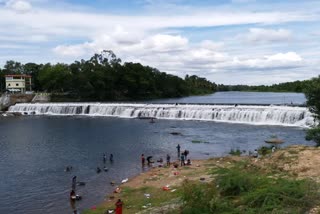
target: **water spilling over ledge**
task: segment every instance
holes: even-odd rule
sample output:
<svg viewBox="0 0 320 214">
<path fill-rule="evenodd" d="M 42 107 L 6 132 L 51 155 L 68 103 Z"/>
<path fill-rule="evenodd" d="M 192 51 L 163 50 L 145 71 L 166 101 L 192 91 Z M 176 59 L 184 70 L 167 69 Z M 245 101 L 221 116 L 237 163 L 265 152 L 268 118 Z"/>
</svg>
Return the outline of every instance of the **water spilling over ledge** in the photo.
<svg viewBox="0 0 320 214">
<path fill-rule="evenodd" d="M 198 120 L 224 122 L 241 123 L 259 125 L 280 125 L 285 126 L 308 127 L 312 126 L 315 123 L 311 113 L 304 107 L 282 106 L 268 106 L 246 105 L 241 105 L 237 106 L 233 105 L 197 105 L 187 104 L 183 105 L 169 104 L 145 104 L 115 103 L 38 103 L 34 104 L 22 103 L 9 107 L 9 112 L 19 112 L 27 114 L 48 115 L 72 115 L 95 116 L 117 117 L 128 118 L 152 118 L 178 120 Z"/>
</svg>

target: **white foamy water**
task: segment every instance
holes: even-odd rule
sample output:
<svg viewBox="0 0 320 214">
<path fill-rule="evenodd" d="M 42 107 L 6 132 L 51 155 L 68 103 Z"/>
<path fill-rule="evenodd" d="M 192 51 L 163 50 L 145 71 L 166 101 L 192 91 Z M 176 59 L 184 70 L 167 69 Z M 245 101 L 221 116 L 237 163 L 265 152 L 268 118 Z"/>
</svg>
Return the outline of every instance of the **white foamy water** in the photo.
<svg viewBox="0 0 320 214">
<path fill-rule="evenodd" d="M 46 115 L 72 115 L 95 116 L 117 117 L 128 118 L 138 118 L 151 117 L 159 119 L 186 120 L 198 120 L 224 122 L 240 123 L 260 125 L 281 125 L 286 126 L 309 127 L 315 123 L 312 115 L 307 108 L 303 107 L 283 106 L 255 106 L 245 105 L 241 106 L 227 105 L 199 105 L 151 104 L 95 103 L 60 103 L 28 104 L 21 103 L 23 104 L 17 104 L 9 108 L 9 112 L 19 112 L 27 114 Z"/>
</svg>

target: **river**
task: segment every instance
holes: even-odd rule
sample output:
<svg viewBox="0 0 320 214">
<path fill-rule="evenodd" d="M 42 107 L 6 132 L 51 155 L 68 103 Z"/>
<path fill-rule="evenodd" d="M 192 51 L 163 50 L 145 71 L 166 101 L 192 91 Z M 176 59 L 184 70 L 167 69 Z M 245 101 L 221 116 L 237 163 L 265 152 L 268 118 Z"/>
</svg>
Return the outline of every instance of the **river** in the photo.
<svg viewBox="0 0 320 214">
<path fill-rule="evenodd" d="M 143 171 L 140 162 L 140 156 L 143 152 L 146 156 L 151 155 L 156 159 L 170 154 L 172 159 L 176 158 L 176 147 L 179 143 L 182 149 L 189 149 L 191 159 L 201 159 L 226 155 L 232 149 L 237 149 L 249 151 L 265 145 L 264 141 L 272 136 L 276 136 L 286 141 L 282 146 L 296 144 L 315 145 L 304 139 L 305 132 L 303 128 L 293 126 L 262 124 L 258 126 L 250 124 L 230 123 L 202 120 L 177 120 L 173 118 L 164 120 L 159 119 L 152 123 L 147 120 L 143 120 L 128 118 L 100 117 L 79 115 L 73 116 L 34 115 L 18 117 L 0 117 L 0 171 L 1 175 L 0 186 L 0 213 L 21 214 L 68 213 L 72 211 L 68 198 L 71 186 L 71 178 L 76 175 L 79 181 L 87 182 L 85 187 L 78 187 L 77 192 L 83 196 L 83 200 L 77 203 L 78 210 L 87 209 L 102 202 L 106 194 L 114 188 L 108 184 L 112 181 L 119 183 L 122 179 L 136 175 Z M 250 94 L 255 99 L 251 101 L 243 97 L 248 97 L 248 93 L 231 92 L 222 94 L 225 98 L 218 103 L 226 103 L 227 96 L 238 96 L 236 103 L 254 103 L 260 93 Z M 297 93 L 297 97 L 292 94 L 279 94 L 276 99 L 269 99 L 263 103 L 259 97 L 260 104 L 273 104 L 283 96 L 291 97 L 295 104 L 301 104 L 306 101 L 302 95 Z M 95 170 L 97 166 L 103 167 L 102 157 L 103 153 L 114 155 L 114 163 L 105 163 L 110 171 L 97 174 Z M 216 95 L 181 98 L 190 103 L 201 103 L 213 103 L 207 99 Z M 180 99 L 160 100 L 159 103 L 183 103 Z M 70 173 L 63 171 L 68 164 L 74 167 Z M 173 136 L 172 132 L 181 133 Z M 264 93 L 261 97 L 268 97 Z"/>
</svg>

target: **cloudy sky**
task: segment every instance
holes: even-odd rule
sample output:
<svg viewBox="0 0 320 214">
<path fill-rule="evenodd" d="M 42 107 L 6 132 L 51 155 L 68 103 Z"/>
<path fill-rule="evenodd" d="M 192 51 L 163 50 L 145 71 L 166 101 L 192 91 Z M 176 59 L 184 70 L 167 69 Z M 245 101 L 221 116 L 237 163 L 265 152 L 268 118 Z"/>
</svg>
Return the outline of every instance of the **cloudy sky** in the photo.
<svg viewBox="0 0 320 214">
<path fill-rule="evenodd" d="M 183 77 L 187 74 L 193 74 L 204 77 L 217 83 L 230 84 L 270 84 L 289 81 L 308 79 L 320 75 L 320 0 L 314 0 L 133 0 L 0 0 L 0 68 L 4 65 L 7 60 L 15 60 L 24 63 L 31 62 L 44 63 L 49 62 L 53 63 L 62 62 L 70 63 L 80 59 L 86 59 L 102 50 L 112 50 L 124 61 L 132 61 L 155 67 L 162 71 Z"/>
</svg>

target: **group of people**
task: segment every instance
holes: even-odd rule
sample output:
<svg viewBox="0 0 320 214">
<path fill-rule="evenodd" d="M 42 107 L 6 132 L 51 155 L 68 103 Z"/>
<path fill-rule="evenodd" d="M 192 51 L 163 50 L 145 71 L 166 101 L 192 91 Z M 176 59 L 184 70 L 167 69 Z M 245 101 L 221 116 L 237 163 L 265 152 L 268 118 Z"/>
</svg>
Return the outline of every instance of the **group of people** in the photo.
<svg viewBox="0 0 320 214">
<path fill-rule="evenodd" d="M 107 157 L 105 153 L 103 153 L 103 162 L 105 165 Z M 109 157 L 109 161 L 112 162 L 113 162 L 113 157 L 114 159 L 112 152 Z"/>
<path fill-rule="evenodd" d="M 85 185 L 85 182 L 77 182 L 77 176 L 74 176 L 72 179 L 72 187 L 70 193 L 70 199 L 71 205 L 74 211 L 74 213 L 78 213 L 76 208 L 75 207 L 75 201 L 80 200 L 81 200 L 82 197 L 81 196 L 76 194 L 76 185 L 81 186 Z M 105 153 L 103 153 L 103 157 L 102 158 L 104 166 L 104 171 L 108 171 L 108 169 L 105 165 L 107 160 L 107 157 Z M 109 159 L 110 163 L 113 163 L 114 159 L 114 158 L 113 154 L 110 154 Z M 65 169 L 66 172 L 70 172 L 72 170 L 72 166 L 67 166 Z M 102 171 L 100 167 L 97 167 L 96 170 L 97 173 L 99 173 Z M 118 210 L 117 214 L 121 214 L 122 212 L 123 211 L 119 212 Z M 122 201 L 119 198 L 120 202 Z M 119 203 L 118 204 L 119 206 Z"/>
<path fill-rule="evenodd" d="M 188 160 L 189 151 L 185 149 L 182 153 L 180 149 L 181 149 L 179 143 L 176 148 L 177 148 L 178 159 L 181 163 L 181 166 L 190 165 L 191 165 L 191 162 L 189 158 Z M 81 200 L 81 196 L 77 195 L 76 195 L 75 191 L 76 185 L 76 176 L 74 176 L 72 180 L 72 189 L 70 193 L 70 199 L 74 205 L 75 200 Z M 152 160 L 153 156 L 149 156 L 145 157 L 145 155 L 141 153 L 141 160 L 142 166 L 146 166 L 145 165 L 147 161 L 148 166 L 150 166 L 155 162 Z M 115 204 L 116 207 L 115 212 L 117 214 L 122 214 L 122 210 L 123 202 L 119 198 Z M 170 167 L 171 163 L 171 157 L 168 153 L 166 156 L 166 166 Z M 103 164 L 105 165 L 107 160 L 107 156 L 104 152 L 103 155 Z M 113 154 L 110 154 L 109 159 L 111 163 L 113 162 L 114 158 Z M 160 159 L 156 161 L 160 163 L 160 165 L 158 166 L 163 166 L 163 160 L 161 157 Z M 95 172 L 99 173 L 102 171 L 98 166 Z M 70 171 L 73 167 L 68 167 L 67 166 L 66 171 Z M 74 209 L 74 213 L 77 213 L 76 209 Z M 106 171 L 106 167 L 104 166 L 105 171 Z"/>
<path fill-rule="evenodd" d="M 181 164 L 179 165 L 183 166 L 187 165 L 191 165 L 191 160 L 187 158 L 189 154 L 189 151 L 188 150 L 184 150 L 182 153 L 180 149 L 181 149 L 180 145 L 178 144 L 176 148 L 177 148 L 178 159 L 179 158 L 181 162 Z M 186 162 L 187 160 L 187 164 Z"/>
<path fill-rule="evenodd" d="M 176 148 L 177 148 L 177 154 L 178 158 L 181 163 L 181 166 L 190 165 L 191 165 L 191 160 L 187 158 L 189 154 L 189 151 L 187 150 L 183 150 L 185 151 L 181 152 L 181 148 L 179 144 L 178 144 Z M 149 166 L 150 166 L 155 162 L 152 160 L 153 156 L 147 156 L 147 158 L 146 159 L 144 154 L 141 154 L 141 161 L 143 168 L 145 165 L 147 160 L 148 167 Z M 166 156 L 166 165 L 170 167 L 171 163 L 171 157 L 168 153 Z M 163 163 L 163 159 L 161 157 L 160 159 L 156 161 L 160 163 L 159 167 L 160 166 L 164 166 L 161 164 Z"/>
</svg>

